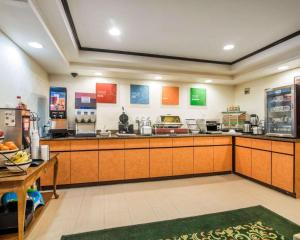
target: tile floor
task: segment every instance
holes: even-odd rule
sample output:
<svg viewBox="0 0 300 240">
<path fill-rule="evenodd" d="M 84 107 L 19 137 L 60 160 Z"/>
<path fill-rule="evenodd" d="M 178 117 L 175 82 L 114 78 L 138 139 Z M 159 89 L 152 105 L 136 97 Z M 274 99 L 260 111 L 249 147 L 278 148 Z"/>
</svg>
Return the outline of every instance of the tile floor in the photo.
<svg viewBox="0 0 300 240">
<path fill-rule="evenodd" d="M 158 221 L 205 214 L 257 205 L 262 205 L 295 222 L 300 225 L 300 199 L 295 199 L 247 180 L 235 175 L 217 176 L 193 178 L 186 179 L 139 183 L 111 185 L 71 189 L 60 191 L 60 198 L 56 200 L 52 200 L 44 213 L 27 238 L 31 240 L 59 240 L 62 235 L 89 231 L 128 225 Z"/>
</svg>

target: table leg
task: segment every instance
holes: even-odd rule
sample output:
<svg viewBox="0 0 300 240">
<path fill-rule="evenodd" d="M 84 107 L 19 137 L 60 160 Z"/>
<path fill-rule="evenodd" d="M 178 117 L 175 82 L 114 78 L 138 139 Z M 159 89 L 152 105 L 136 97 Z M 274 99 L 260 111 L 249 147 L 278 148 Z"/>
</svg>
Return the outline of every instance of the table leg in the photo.
<svg viewBox="0 0 300 240">
<path fill-rule="evenodd" d="M 24 230 L 25 218 L 26 200 L 27 192 L 25 188 L 23 187 L 17 191 L 18 205 L 18 240 L 23 240 L 24 238 Z"/>
<path fill-rule="evenodd" d="M 58 167 L 58 159 L 57 159 L 54 165 L 54 170 L 53 175 L 54 173 L 53 178 L 53 192 L 55 199 L 59 198 L 59 194 L 58 196 L 56 189 L 57 183 Z"/>
</svg>

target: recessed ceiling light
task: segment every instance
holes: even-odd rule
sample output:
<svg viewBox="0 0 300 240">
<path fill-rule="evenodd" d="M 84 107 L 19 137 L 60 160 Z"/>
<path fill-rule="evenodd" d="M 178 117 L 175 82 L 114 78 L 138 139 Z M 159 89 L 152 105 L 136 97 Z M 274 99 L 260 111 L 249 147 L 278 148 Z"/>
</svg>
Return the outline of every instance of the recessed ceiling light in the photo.
<svg viewBox="0 0 300 240">
<path fill-rule="evenodd" d="M 230 50 L 234 49 L 235 46 L 233 44 L 230 44 L 226 45 L 222 48 L 227 51 Z"/>
<path fill-rule="evenodd" d="M 95 72 L 94 75 L 98 76 L 102 76 L 103 74 L 100 72 Z"/>
<path fill-rule="evenodd" d="M 30 42 L 27 44 L 33 48 L 35 48 L 39 49 L 43 48 L 43 47 L 40 43 L 36 42 Z"/>
<path fill-rule="evenodd" d="M 158 75 L 154 77 L 156 81 L 157 80 L 162 80 L 162 77 L 159 75 Z"/>
<path fill-rule="evenodd" d="M 212 83 L 212 80 L 208 79 L 204 81 L 206 82 L 204 83 Z"/>
<path fill-rule="evenodd" d="M 286 70 L 290 67 L 286 65 L 278 67 L 278 70 L 282 71 L 285 70 Z"/>
<path fill-rule="evenodd" d="M 117 36 L 121 35 L 121 31 L 117 28 L 115 27 L 111 27 L 113 28 L 109 29 L 109 34 L 113 36 Z"/>
</svg>

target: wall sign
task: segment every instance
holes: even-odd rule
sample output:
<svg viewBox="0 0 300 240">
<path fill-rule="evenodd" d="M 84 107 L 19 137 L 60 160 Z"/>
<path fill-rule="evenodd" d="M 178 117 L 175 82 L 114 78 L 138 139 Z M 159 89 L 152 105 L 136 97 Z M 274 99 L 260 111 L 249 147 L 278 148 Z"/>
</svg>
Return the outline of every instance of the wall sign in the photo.
<svg viewBox="0 0 300 240">
<path fill-rule="evenodd" d="M 75 109 L 96 109 L 96 95 L 95 93 L 91 93 L 75 92 Z"/>
<path fill-rule="evenodd" d="M 145 85 L 135 85 L 131 84 L 130 87 L 130 104 L 149 104 L 149 86 Z"/>
<path fill-rule="evenodd" d="M 202 88 L 190 88 L 190 105 L 195 106 L 206 106 L 206 89 Z"/>
<path fill-rule="evenodd" d="M 166 86 L 162 88 L 162 104 L 165 105 L 179 105 L 179 87 Z"/>
<path fill-rule="evenodd" d="M 117 88 L 117 84 L 105 83 L 96 83 L 96 99 L 97 103 L 116 103 Z"/>
</svg>

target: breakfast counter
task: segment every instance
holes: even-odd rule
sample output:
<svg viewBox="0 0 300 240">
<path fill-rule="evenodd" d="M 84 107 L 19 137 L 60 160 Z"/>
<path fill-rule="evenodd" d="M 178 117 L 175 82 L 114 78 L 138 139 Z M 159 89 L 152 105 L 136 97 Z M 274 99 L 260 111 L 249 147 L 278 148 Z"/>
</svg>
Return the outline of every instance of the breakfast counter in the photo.
<svg viewBox="0 0 300 240">
<path fill-rule="evenodd" d="M 83 185 L 152 180 L 176 178 L 181 177 L 193 177 L 203 175 L 210 175 L 234 173 L 293 196 L 300 196 L 300 139 L 283 138 L 264 136 L 250 135 L 206 134 L 186 135 L 120 136 L 114 135 L 110 137 L 72 137 L 53 139 L 47 138 L 41 139 L 41 144 L 48 144 L 51 152 L 60 152 L 59 159 L 58 185 L 65 187 Z M 41 186 L 46 187 L 52 184 L 52 174 L 45 173 L 41 180 Z"/>
</svg>

